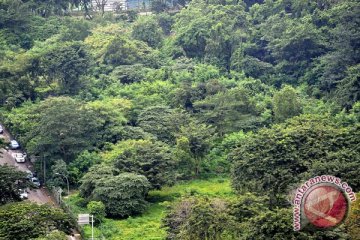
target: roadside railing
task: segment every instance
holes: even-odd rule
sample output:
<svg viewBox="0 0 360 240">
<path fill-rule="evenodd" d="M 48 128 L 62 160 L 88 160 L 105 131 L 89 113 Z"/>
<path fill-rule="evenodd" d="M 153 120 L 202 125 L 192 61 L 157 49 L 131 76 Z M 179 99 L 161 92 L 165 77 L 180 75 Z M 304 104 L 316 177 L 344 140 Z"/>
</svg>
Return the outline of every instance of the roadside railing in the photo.
<svg viewBox="0 0 360 240">
<path fill-rule="evenodd" d="M 80 226 L 77 221 L 77 216 L 72 209 L 71 206 L 64 201 L 62 199 L 62 194 L 63 190 L 59 187 L 52 187 L 50 191 L 50 194 L 52 194 L 58 206 L 64 210 L 72 219 L 74 223 L 75 230 L 82 236 L 84 236 L 84 232 L 82 228 Z"/>
</svg>

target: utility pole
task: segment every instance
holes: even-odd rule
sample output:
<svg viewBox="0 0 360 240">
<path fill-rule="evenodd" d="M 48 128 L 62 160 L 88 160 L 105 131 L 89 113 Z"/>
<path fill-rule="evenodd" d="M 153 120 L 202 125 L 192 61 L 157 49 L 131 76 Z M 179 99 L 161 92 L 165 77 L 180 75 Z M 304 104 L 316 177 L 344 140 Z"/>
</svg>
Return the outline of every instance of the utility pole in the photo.
<svg viewBox="0 0 360 240">
<path fill-rule="evenodd" d="M 93 223 L 94 225 L 94 215 L 86 214 L 79 214 L 78 217 L 78 224 L 81 225 L 86 225 L 90 223 L 90 219 L 91 217 L 91 221 L 92 235 L 91 240 L 94 240 L 94 228 Z"/>
<path fill-rule="evenodd" d="M 58 197 L 58 204 L 61 205 L 61 201 L 62 201 L 61 197 L 62 193 L 62 188 L 61 190 L 60 186 L 57 192 L 59 196 Z"/>
<path fill-rule="evenodd" d="M 92 227 L 92 240 L 94 240 L 94 226 L 93 228 L 94 221 L 94 217 L 92 214 L 91 217 L 92 221 L 91 219 Z"/>
</svg>

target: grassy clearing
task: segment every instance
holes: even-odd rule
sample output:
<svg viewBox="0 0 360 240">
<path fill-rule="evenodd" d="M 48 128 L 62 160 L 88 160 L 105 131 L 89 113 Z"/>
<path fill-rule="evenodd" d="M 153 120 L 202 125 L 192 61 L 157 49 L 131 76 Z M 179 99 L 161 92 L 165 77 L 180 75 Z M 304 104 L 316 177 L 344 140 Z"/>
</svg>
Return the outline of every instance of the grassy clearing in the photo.
<svg viewBox="0 0 360 240">
<path fill-rule="evenodd" d="M 126 219 L 117 220 L 111 219 L 107 219 L 99 227 L 95 228 L 94 234 L 97 239 L 100 239 L 101 233 L 106 239 L 117 240 L 154 240 L 165 239 L 166 232 L 161 227 L 161 220 L 164 216 L 166 212 L 166 207 L 178 199 L 184 196 L 197 195 L 212 197 L 231 198 L 235 196 L 231 189 L 229 179 L 211 179 L 209 180 L 196 180 L 178 183 L 177 185 L 170 187 L 166 187 L 161 190 L 153 191 L 149 192 L 149 199 L 150 203 L 146 212 L 139 216 L 130 217 Z M 73 194 L 66 201 L 72 208 L 75 213 L 86 213 L 87 211 L 77 194 Z M 84 227 L 85 235 L 85 239 L 89 239 L 91 236 L 91 229 L 88 225 Z"/>
</svg>

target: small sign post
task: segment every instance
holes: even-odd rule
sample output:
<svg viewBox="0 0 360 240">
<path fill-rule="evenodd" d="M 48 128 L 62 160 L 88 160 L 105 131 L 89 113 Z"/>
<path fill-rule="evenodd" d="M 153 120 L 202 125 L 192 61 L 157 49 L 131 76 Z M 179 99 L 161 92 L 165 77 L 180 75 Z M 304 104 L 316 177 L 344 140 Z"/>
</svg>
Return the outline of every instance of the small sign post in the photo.
<svg viewBox="0 0 360 240">
<path fill-rule="evenodd" d="M 78 224 L 80 225 L 84 225 L 89 224 L 89 216 L 91 215 L 87 214 L 79 214 L 78 217 Z"/>
<path fill-rule="evenodd" d="M 78 217 L 78 223 L 79 225 L 83 225 L 90 224 L 90 218 L 91 216 L 91 220 L 92 234 L 92 238 L 90 239 L 94 240 L 94 231 L 93 226 L 94 220 L 93 215 L 85 214 L 79 214 Z"/>
</svg>

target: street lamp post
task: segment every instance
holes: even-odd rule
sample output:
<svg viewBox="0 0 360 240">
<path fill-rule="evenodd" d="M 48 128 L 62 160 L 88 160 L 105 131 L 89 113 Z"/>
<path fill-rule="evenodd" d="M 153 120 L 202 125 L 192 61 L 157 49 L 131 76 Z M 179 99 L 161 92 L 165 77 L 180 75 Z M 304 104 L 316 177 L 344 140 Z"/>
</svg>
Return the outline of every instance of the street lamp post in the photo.
<svg viewBox="0 0 360 240">
<path fill-rule="evenodd" d="M 55 175 L 59 175 L 64 177 L 66 180 L 67 181 L 67 185 L 68 195 L 70 195 L 69 186 L 69 184 L 68 177 L 67 177 L 63 174 L 57 173 L 56 171 Z"/>
</svg>

